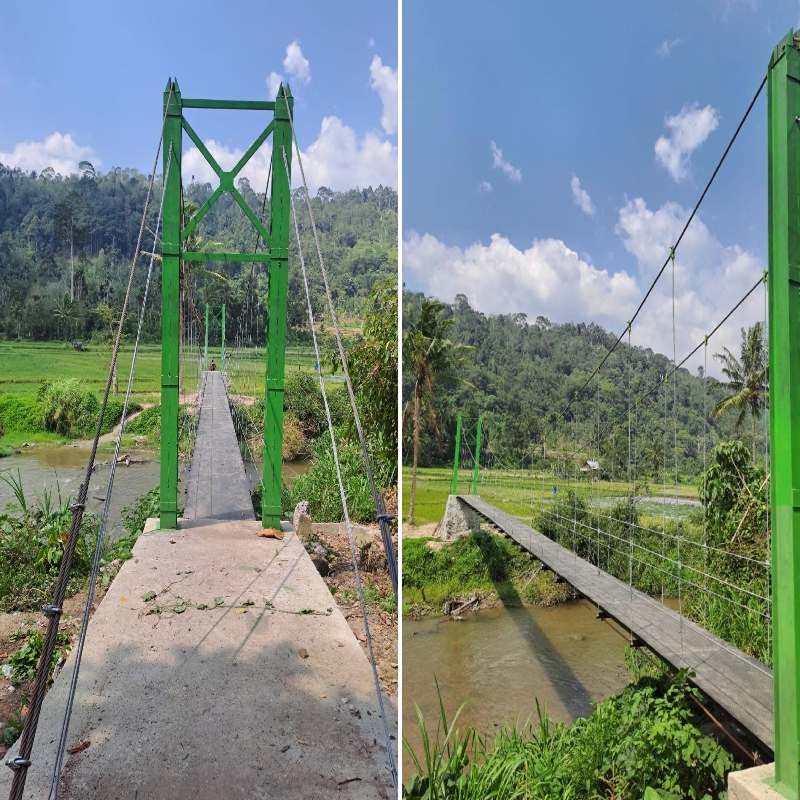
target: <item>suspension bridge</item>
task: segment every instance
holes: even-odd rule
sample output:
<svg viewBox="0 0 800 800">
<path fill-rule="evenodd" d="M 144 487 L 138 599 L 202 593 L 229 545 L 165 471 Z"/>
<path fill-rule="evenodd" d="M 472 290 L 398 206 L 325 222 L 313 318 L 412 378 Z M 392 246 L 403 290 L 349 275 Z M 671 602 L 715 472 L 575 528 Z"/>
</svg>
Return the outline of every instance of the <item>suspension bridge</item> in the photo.
<svg viewBox="0 0 800 800">
<path fill-rule="evenodd" d="M 800 797 L 800 519 L 800 271 L 800 234 L 796 211 L 800 204 L 800 34 L 791 33 L 775 48 L 766 74 L 729 140 L 710 177 L 625 328 L 566 396 L 564 407 L 545 422 L 537 441 L 511 448 L 491 407 L 457 420 L 446 531 L 476 529 L 483 523 L 515 541 L 595 607 L 599 618 L 613 620 L 635 646 L 643 645 L 674 668 L 688 670 L 694 685 L 720 709 L 776 760 L 746 779 L 752 793 L 738 794 L 741 785 L 734 777 L 731 797 Z M 746 277 L 731 307 L 681 355 L 677 350 L 676 274 L 680 277 L 681 244 L 765 87 L 767 91 L 769 186 L 769 268 Z M 708 353 L 742 317 L 768 331 L 768 355 L 754 384 L 752 441 L 738 450 L 714 450 L 724 438 L 710 417 L 720 398 L 720 384 L 709 376 Z M 655 381 L 636 373 L 632 364 L 646 312 L 665 319 L 671 299 L 672 357 L 665 360 Z M 729 459 L 735 482 L 727 508 L 712 519 L 709 509 L 720 502 L 711 458 Z M 702 427 L 688 444 L 679 441 L 679 418 L 693 391 L 702 398 Z M 644 456 L 655 449 L 661 454 L 655 465 Z M 687 369 L 700 366 L 696 378 Z"/>
<path fill-rule="evenodd" d="M 0 787 L 11 798 L 193 798 L 316 797 L 391 798 L 397 792 L 395 712 L 384 699 L 372 645 L 369 620 L 324 381 L 319 375 L 363 625 L 366 655 L 294 530 L 281 519 L 284 355 L 290 224 L 293 220 L 317 363 L 321 362 L 291 183 L 292 144 L 297 155 L 312 229 L 316 231 L 292 115 L 293 98 L 284 84 L 273 102 L 185 99 L 172 78 L 164 93 L 164 118 L 128 285 L 130 291 L 145 229 L 154 234 L 125 399 L 79 636 L 64 667 L 45 696 L 65 596 L 130 296 L 126 296 L 113 347 L 105 394 L 84 482 L 72 507 L 72 522 L 51 605 L 44 609 L 48 629 L 22 734 L 9 753 Z M 229 385 L 231 362 L 225 351 L 225 306 L 221 310 L 221 370 L 209 357 L 209 306 L 202 345 L 187 264 L 206 261 L 264 263 L 268 276 L 262 501 L 257 520 L 249 482 L 232 418 Z M 133 551 L 92 615 L 119 452 L 134 378 L 138 347 L 158 248 L 161 252 L 162 360 L 159 517 L 149 520 Z M 184 114 L 188 108 L 271 112 L 271 120 L 231 171 L 222 170 Z M 191 250 L 186 244 L 211 206 L 227 191 L 251 222 L 265 249 L 244 253 Z M 183 213 L 180 146 L 185 131 L 219 177 L 219 187 L 193 215 Z M 396 591 L 396 570 L 389 518 L 374 482 L 321 251 L 316 250 L 355 424 Z M 269 222 L 250 208 L 233 183 L 238 173 L 271 135 L 272 155 L 265 196 L 270 191 Z M 154 226 L 147 215 L 163 145 L 161 200 Z M 180 446 L 188 466 L 180 480 Z"/>
</svg>

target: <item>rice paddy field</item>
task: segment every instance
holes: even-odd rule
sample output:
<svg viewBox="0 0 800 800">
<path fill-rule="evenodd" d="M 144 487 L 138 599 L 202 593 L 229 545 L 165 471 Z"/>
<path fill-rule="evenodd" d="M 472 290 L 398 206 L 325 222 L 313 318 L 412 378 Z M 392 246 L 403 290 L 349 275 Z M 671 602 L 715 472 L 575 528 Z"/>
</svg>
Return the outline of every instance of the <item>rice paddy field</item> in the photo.
<svg viewBox="0 0 800 800">
<path fill-rule="evenodd" d="M 572 489 L 594 507 L 610 506 L 631 494 L 632 484 L 624 481 L 596 480 L 565 480 L 543 471 L 529 470 L 490 470 L 482 469 L 479 474 L 478 493 L 488 502 L 524 520 L 530 520 L 540 506 Z M 648 518 L 685 518 L 699 504 L 696 486 L 687 484 L 653 484 L 637 486 L 638 505 L 644 525 Z M 417 490 L 415 508 L 415 523 L 419 525 L 440 521 L 451 487 L 452 472 L 451 468 L 419 468 L 417 478 Z M 403 518 L 407 520 L 411 486 L 411 468 L 403 467 Z M 471 472 L 462 472 L 459 476 L 458 493 L 465 494 L 471 493 L 473 476 Z"/>
</svg>

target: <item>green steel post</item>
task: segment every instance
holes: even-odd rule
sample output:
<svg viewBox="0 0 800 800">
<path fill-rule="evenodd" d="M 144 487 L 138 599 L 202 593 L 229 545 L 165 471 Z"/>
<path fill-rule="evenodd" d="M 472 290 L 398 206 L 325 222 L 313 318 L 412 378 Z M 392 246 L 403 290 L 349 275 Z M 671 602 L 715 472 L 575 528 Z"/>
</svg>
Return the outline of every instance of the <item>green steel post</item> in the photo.
<svg viewBox="0 0 800 800">
<path fill-rule="evenodd" d="M 479 491 L 480 463 L 479 465 L 481 447 L 482 431 L 482 416 L 479 415 L 477 423 L 476 436 L 476 442 L 474 456 L 473 473 L 470 493 L 473 495 L 477 495 Z"/>
<path fill-rule="evenodd" d="M 181 254 L 180 237 L 182 112 L 181 97 L 177 81 L 169 80 L 164 95 L 163 163 L 165 176 L 171 159 L 164 195 L 162 235 L 162 303 L 160 477 L 160 529 L 177 528 L 178 442 L 179 386 L 179 354 L 180 260 Z"/>
<path fill-rule="evenodd" d="M 768 282 L 769 314 L 769 358 L 770 496 L 772 531 L 772 590 L 775 786 L 782 794 L 796 798 L 800 790 L 800 218 L 800 123 L 800 37 L 791 31 L 773 51 L 768 70 L 769 261 Z"/>
<path fill-rule="evenodd" d="M 207 302 L 205 305 L 205 315 L 204 338 L 204 352 L 203 365 L 204 369 L 207 369 L 208 357 L 208 349 L 209 327 L 209 305 Z"/>
<path fill-rule="evenodd" d="M 282 458 L 285 351 L 286 308 L 288 277 L 289 206 L 290 178 L 283 160 L 291 171 L 292 137 L 289 114 L 293 112 L 293 98 L 287 85 L 285 97 L 281 86 L 275 102 L 272 159 L 272 179 L 269 240 L 270 247 L 267 315 L 266 326 L 266 383 L 265 387 L 262 516 L 263 527 L 280 528 L 281 514 Z"/>
<path fill-rule="evenodd" d="M 461 444 L 462 434 L 462 417 L 459 413 L 457 417 L 456 433 L 454 453 L 453 469 L 451 485 L 451 494 L 454 495 L 458 494 L 459 472 Z"/>
<path fill-rule="evenodd" d="M 225 372 L 225 355 L 226 333 L 226 307 L 223 302 L 221 309 L 221 359 L 222 371 Z"/>
</svg>

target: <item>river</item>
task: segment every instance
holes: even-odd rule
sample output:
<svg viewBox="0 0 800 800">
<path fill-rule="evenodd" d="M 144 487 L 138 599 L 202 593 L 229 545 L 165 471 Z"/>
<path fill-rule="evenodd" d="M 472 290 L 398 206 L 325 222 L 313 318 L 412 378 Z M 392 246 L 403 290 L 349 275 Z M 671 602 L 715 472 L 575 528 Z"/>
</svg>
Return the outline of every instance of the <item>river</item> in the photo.
<svg viewBox="0 0 800 800">
<path fill-rule="evenodd" d="M 464 703 L 458 727 L 475 726 L 480 732 L 492 734 L 500 724 L 536 720 L 536 700 L 552 719 L 567 721 L 590 714 L 593 704 L 621 691 L 630 680 L 623 659 L 626 641 L 607 624 L 596 620 L 594 607 L 582 600 L 551 607 L 496 608 L 469 615 L 459 622 L 441 618 L 403 621 L 403 735 L 416 749 L 420 743 L 413 704 L 420 707 L 433 733 L 438 719 L 438 705 L 434 676 L 437 680 L 449 720 Z M 404 775 L 413 774 L 412 761 L 404 750 Z"/>
</svg>

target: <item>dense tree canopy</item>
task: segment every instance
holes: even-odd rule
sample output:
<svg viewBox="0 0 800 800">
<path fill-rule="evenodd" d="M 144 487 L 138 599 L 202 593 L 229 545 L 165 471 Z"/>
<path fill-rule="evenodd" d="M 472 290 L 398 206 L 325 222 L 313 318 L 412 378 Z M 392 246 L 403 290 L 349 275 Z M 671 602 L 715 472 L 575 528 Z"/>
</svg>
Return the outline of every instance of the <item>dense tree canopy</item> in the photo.
<svg viewBox="0 0 800 800">
<path fill-rule="evenodd" d="M 100 174 L 87 162 L 79 175 L 64 177 L 47 168 L 38 174 L 0 167 L 0 337 L 83 339 L 108 335 L 108 310 L 118 314 L 147 190 L 147 177 L 132 169 L 116 169 Z M 382 187 L 336 193 L 322 187 L 312 201 L 336 302 L 342 313 L 359 316 L 374 281 L 397 274 L 397 195 L 393 189 Z M 187 284 L 195 309 L 207 302 L 228 305 L 229 336 L 262 341 L 267 281 L 263 265 L 215 264 L 205 268 L 190 266 Z M 256 245 L 256 232 L 228 194 L 223 196 L 204 219 L 200 230 L 204 239 L 237 250 L 252 251 Z M 290 248 L 290 276 L 288 309 L 289 337 L 303 337 L 308 324 L 294 241 Z M 304 202 L 297 202 L 301 232 L 312 281 L 316 309 L 322 309 L 322 285 Z M 160 321 L 158 270 L 147 317 L 145 336 L 157 337 Z M 238 187 L 252 207 L 269 218 L 269 203 L 242 178 Z M 210 184 L 192 183 L 185 188 L 185 201 L 200 204 L 213 192 Z M 142 296 L 146 269 L 142 259 L 133 292 L 137 303 Z M 149 222 L 154 229 L 160 187 L 156 184 Z M 142 249 L 153 250 L 152 235 L 147 235 Z M 302 190 L 295 190 L 297 200 L 303 200 Z"/>
</svg>

